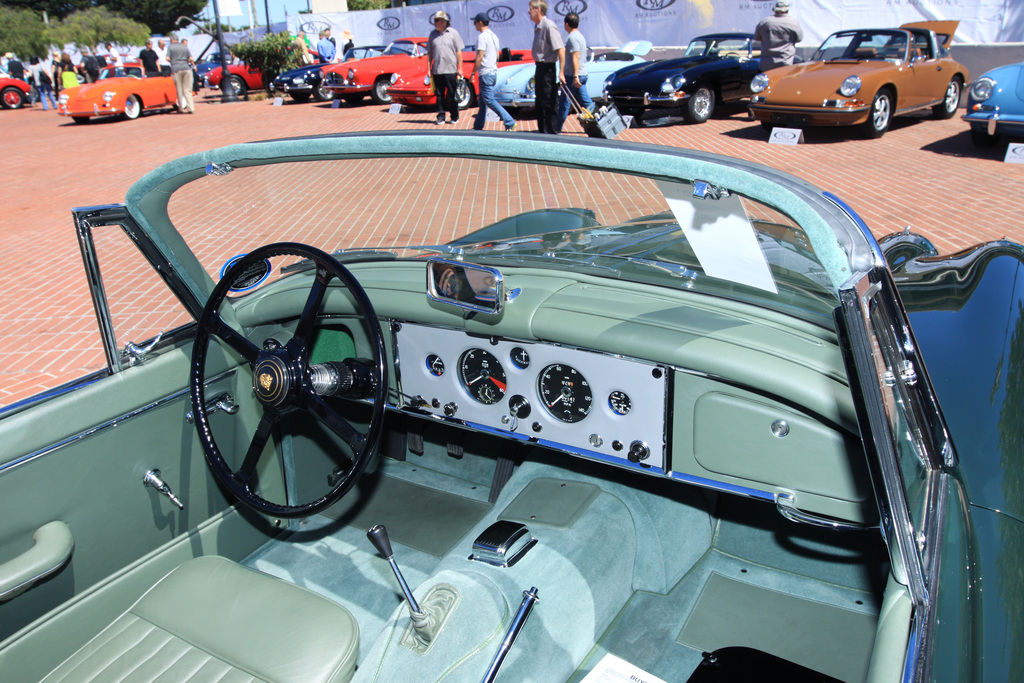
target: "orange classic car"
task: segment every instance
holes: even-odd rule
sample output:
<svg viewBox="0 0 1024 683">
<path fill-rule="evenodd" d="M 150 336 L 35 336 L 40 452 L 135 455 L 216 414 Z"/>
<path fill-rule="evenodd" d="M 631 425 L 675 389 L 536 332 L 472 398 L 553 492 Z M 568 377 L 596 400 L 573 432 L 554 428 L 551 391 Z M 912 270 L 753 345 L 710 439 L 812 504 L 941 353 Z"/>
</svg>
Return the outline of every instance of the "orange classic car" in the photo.
<svg viewBox="0 0 1024 683">
<path fill-rule="evenodd" d="M 109 66 L 101 70 L 99 79 L 95 82 L 64 90 L 59 97 L 58 113 L 70 117 L 76 123 L 84 123 L 95 117 L 120 116 L 129 120 L 138 118 L 143 111 L 148 111 L 177 108 L 175 84 L 170 76 L 146 77 L 141 66 L 137 65 Z"/>
<path fill-rule="evenodd" d="M 393 102 L 413 106 L 435 106 L 436 98 L 426 60 L 417 60 L 414 65 L 392 74 L 390 87 L 387 91 Z M 475 101 L 476 95 L 479 91 L 479 81 L 475 74 L 470 79 L 475 63 L 477 50 L 475 45 L 468 45 L 463 49 L 461 70 L 463 78 L 459 80 L 456 92 L 459 109 L 469 108 Z M 499 52 L 498 64 L 503 66 L 516 62 L 532 62 L 531 50 L 512 50 L 506 47 Z"/>
<path fill-rule="evenodd" d="M 937 118 L 951 118 L 956 112 L 964 85 L 969 79 L 968 69 L 951 57 L 948 47 L 959 21 L 936 21 L 905 24 L 897 29 L 855 29 L 836 32 L 827 38 L 808 62 L 770 70 L 757 75 L 751 83 L 752 98 L 748 109 L 767 131 L 777 125 L 796 127 L 809 126 L 859 126 L 866 137 L 877 138 L 887 132 L 893 116 L 931 108 Z"/>
<path fill-rule="evenodd" d="M 413 68 L 418 64 L 427 65 L 426 48 L 428 38 L 420 37 L 398 39 L 388 45 L 383 54 L 375 57 L 332 64 L 324 68 L 324 83 L 326 88 L 349 104 L 356 104 L 369 94 L 374 104 L 388 104 L 392 101 L 388 89 L 392 84 L 392 75 Z"/>
</svg>

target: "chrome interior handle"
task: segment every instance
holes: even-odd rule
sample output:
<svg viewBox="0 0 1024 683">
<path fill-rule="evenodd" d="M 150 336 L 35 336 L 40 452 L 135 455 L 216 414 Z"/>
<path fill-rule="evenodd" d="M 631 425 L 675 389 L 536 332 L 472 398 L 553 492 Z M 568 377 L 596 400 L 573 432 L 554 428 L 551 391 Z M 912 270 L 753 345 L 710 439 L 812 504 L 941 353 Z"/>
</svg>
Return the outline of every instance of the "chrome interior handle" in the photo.
<svg viewBox="0 0 1024 683">
<path fill-rule="evenodd" d="M 219 410 L 231 415 L 236 414 L 239 409 L 239 405 L 235 403 L 232 394 L 226 392 L 213 397 L 205 403 L 205 413 L 208 415 L 216 412 Z M 188 424 L 193 424 L 195 420 L 194 412 L 190 411 L 186 414 L 185 419 Z"/>
<path fill-rule="evenodd" d="M 777 509 L 782 516 L 791 521 L 831 529 L 835 531 L 864 531 L 875 527 L 868 525 L 849 522 L 802 511 L 797 507 L 794 493 L 776 493 L 775 500 Z"/>
</svg>

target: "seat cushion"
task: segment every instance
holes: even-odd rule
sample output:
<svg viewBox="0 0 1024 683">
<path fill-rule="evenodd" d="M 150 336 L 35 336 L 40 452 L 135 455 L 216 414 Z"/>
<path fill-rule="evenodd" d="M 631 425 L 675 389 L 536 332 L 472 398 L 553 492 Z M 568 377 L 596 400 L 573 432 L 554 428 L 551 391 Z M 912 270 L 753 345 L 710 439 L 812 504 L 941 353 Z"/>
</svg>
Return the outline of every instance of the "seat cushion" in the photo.
<svg viewBox="0 0 1024 683">
<path fill-rule="evenodd" d="M 128 610 L 45 678 L 46 683 L 61 681 L 220 681 L 226 683 L 249 681 L 300 683 L 349 681 L 353 673 L 358 649 L 358 626 L 353 616 L 343 607 L 311 591 L 246 568 L 221 557 L 203 557 L 189 561 L 168 574 Z"/>
</svg>

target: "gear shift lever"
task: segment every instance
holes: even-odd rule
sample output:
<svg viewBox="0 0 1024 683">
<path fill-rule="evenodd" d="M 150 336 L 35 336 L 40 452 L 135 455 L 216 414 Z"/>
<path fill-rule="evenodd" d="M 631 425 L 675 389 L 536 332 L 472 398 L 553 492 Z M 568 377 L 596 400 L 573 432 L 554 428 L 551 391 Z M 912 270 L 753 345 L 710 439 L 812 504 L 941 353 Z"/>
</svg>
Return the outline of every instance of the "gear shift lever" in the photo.
<svg viewBox="0 0 1024 683">
<path fill-rule="evenodd" d="M 367 531 L 367 537 L 382 557 L 388 561 L 404 594 L 414 618 L 420 615 L 426 616 L 421 610 L 411 590 L 396 563 L 386 528 L 379 524 L 374 526 Z"/>
<path fill-rule="evenodd" d="M 411 622 L 400 642 L 405 646 L 422 655 L 427 653 L 443 629 L 449 618 L 461 600 L 461 595 L 455 587 L 447 584 L 439 584 L 430 589 L 424 598 L 422 610 L 397 565 L 386 529 L 383 525 L 376 525 L 367 531 L 367 537 L 382 557 L 389 562 L 408 603 L 411 614 Z"/>
</svg>

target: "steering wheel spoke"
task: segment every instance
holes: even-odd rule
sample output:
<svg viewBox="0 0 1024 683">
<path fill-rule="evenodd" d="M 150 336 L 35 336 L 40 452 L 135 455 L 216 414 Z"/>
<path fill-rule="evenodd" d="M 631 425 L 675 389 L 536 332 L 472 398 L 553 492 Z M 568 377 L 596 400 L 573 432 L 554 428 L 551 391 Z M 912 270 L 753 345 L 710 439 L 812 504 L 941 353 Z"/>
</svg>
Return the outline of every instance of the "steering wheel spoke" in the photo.
<svg viewBox="0 0 1024 683">
<path fill-rule="evenodd" d="M 343 265 L 323 251 L 302 244 L 280 243 L 259 248 L 237 260 L 213 289 L 199 320 L 193 351 L 190 377 L 193 412 L 198 436 L 213 474 L 239 501 L 264 514 L 288 518 L 304 517 L 320 512 L 340 499 L 361 478 L 374 454 L 382 432 L 388 384 L 384 337 L 371 303 L 359 283 Z M 319 317 L 332 280 L 347 288 L 356 305 L 356 312 L 363 317 L 373 357 L 371 381 L 365 383 L 372 390 L 363 395 L 372 399 L 371 416 L 364 432 L 353 426 L 332 403 L 314 393 L 307 364 Z M 236 276 L 254 263 L 279 256 L 295 256 L 312 260 L 316 265 L 316 273 L 297 321 L 294 336 L 284 347 L 260 348 L 221 317 L 219 311 Z M 303 420 L 280 421 L 280 415 L 303 410 L 351 447 L 351 466 L 330 472 L 328 493 L 311 501 L 291 504 L 269 501 L 253 490 L 259 464 L 278 424 L 287 432 Z M 207 354 L 213 337 L 218 338 L 242 356 L 253 369 L 253 394 L 263 411 L 238 470 L 229 467 L 215 439 L 203 402 Z M 275 291 L 272 284 L 248 295 L 274 297 Z"/>
</svg>

